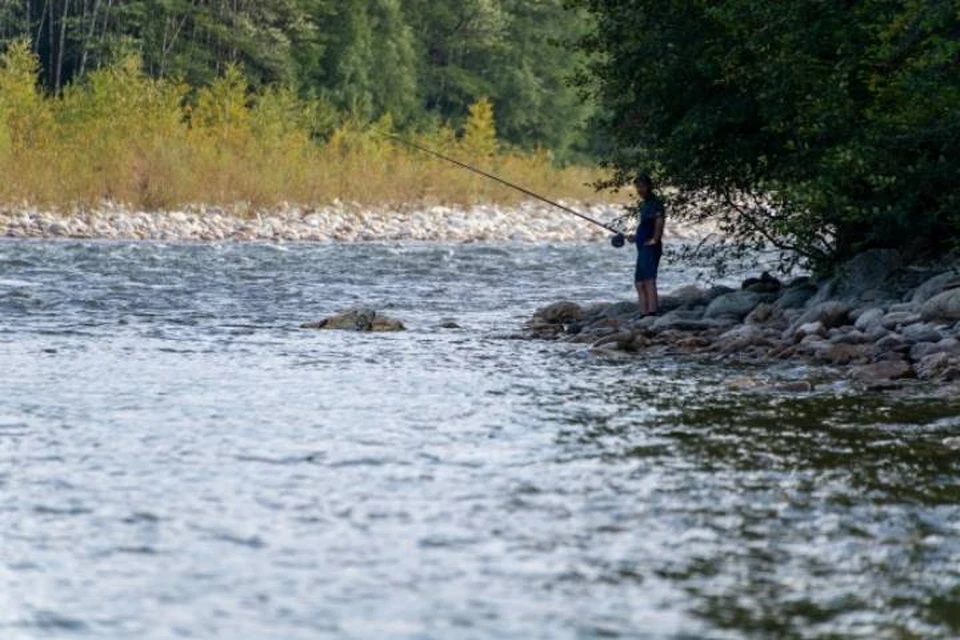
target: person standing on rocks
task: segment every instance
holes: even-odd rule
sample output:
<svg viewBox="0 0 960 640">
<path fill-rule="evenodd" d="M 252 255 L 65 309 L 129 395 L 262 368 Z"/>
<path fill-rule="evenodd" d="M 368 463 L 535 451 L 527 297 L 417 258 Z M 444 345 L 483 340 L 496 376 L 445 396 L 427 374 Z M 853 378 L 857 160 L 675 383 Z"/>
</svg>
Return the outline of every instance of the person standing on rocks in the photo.
<svg viewBox="0 0 960 640">
<path fill-rule="evenodd" d="M 636 243 L 638 254 L 635 272 L 635 284 L 642 312 L 646 314 L 657 314 L 659 310 L 659 302 L 656 284 L 659 264 L 662 254 L 662 237 L 664 229 L 664 206 L 656 195 L 651 177 L 645 173 L 641 173 L 634 180 L 634 185 L 641 200 L 638 226 L 635 234 L 628 237 L 628 241 Z"/>
</svg>

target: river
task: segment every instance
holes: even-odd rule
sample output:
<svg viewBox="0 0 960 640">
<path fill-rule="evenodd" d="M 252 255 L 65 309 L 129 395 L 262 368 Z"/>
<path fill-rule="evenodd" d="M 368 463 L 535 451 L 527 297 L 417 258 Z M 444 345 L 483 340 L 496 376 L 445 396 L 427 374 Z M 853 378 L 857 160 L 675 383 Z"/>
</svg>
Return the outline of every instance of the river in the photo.
<svg viewBox="0 0 960 640">
<path fill-rule="evenodd" d="M 631 298 L 632 254 L 603 245 L 445 244 L 188 244 L 4 241 L 0 254 L 0 638 L 26 638 L 535 638 L 952 637 L 960 635 L 960 456 L 942 443 L 960 432 L 960 403 L 857 394 L 843 387 L 805 395 L 759 395 L 732 391 L 725 382 L 744 371 L 689 361 L 598 356 L 579 346 L 512 338 L 537 306 L 565 298 L 583 303 Z M 362 303 L 404 320 L 410 331 L 386 335 L 304 331 L 298 325 Z M 665 264 L 662 289 L 688 283 L 702 266 Z M 438 327 L 452 318 L 461 329 Z"/>
</svg>

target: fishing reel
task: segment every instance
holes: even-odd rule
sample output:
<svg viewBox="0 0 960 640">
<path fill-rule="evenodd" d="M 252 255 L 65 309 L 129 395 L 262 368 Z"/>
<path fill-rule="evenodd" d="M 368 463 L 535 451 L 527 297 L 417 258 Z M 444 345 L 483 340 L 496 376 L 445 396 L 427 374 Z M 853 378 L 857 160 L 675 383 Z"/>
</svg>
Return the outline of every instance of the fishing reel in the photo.
<svg viewBox="0 0 960 640">
<path fill-rule="evenodd" d="M 611 243 L 613 247 L 618 249 L 624 247 L 626 243 L 626 239 L 623 233 L 618 233 L 611 238 Z"/>
</svg>

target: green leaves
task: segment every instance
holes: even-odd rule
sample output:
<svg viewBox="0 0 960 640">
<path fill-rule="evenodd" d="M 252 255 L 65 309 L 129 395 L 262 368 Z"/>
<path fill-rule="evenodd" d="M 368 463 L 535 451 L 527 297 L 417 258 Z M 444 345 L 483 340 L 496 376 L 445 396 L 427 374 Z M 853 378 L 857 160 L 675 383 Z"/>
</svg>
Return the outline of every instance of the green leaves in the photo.
<svg viewBox="0 0 960 640">
<path fill-rule="evenodd" d="M 639 168 L 657 168 L 662 179 L 680 190 L 674 204 L 689 218 L 713 218 L 737 240 L 747 243 L 761 239 L 798 252 L 821 267 L 869 246 L 894 246 L 913 253 L 944 250 L 958 233 L 956 209 L 960 196 L 960 55 L 960 16 L 949 0 L 871 0 L 861 3 L 818 2 L 765 3 L 754 0 L 580 0 L 596 16 L 597 31 L 582 47 L 598 56 L 592 70 L 605 116 L 603 126 L 615 145 L 609 157 L 622 179 Z"/>
</svg>

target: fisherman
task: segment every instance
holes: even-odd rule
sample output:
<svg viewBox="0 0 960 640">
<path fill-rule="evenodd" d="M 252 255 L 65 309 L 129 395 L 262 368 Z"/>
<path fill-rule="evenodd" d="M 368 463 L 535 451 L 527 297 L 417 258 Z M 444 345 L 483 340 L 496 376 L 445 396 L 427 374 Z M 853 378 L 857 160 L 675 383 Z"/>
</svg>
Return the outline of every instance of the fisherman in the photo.
<svg viewBox="0 0 960 640">
<path fill-rule="evenodd" d="M 638 226 L 635 234 L 628 237 L 628 241 L 636 243 L 638 254 L 635 272 L 635 284 L 642 312 L 647 315 L 655 315 L 659 313 L 659 302 L 656 283 L 659 264 L 662 253 L 662 238 L 664 227 L 664 206 L 656 195 L 651 177 L 645 173 L 640 173 L 634 180 L 633 184 L 641 200 Z"/>
</svg>

